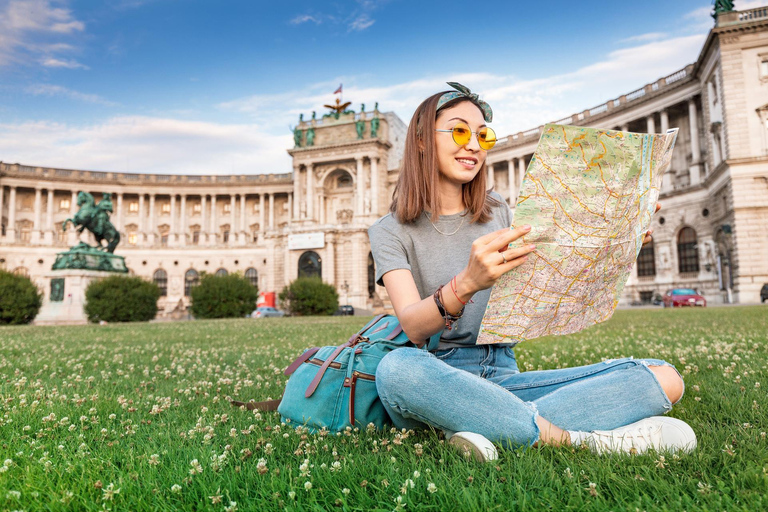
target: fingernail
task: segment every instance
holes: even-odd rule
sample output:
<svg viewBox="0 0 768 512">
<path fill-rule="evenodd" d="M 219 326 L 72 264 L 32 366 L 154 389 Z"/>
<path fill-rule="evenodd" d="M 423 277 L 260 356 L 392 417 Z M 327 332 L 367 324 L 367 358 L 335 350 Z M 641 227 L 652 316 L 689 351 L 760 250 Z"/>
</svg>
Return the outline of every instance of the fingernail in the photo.
<svg viewBox="0 0 768 512">
<path fill-rule="evenodd" d="M 528 248 L 531 252 L 532 251 L 536 249 L 536 246 L 534 245 L 530 245 L 529 244 Z"/>
<path fill-rule="evenodd" d="M 531 230 L 531 226 L 529 225 L 525 225 L 522 227 L 523 231 L 529 231 Z"/>
</svg>

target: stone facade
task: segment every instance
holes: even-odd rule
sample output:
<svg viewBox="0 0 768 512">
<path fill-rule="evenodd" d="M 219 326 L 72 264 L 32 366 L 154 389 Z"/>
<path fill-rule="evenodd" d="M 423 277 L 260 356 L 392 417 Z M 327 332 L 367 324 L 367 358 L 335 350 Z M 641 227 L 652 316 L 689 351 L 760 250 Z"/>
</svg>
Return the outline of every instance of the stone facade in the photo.
<svg viewBox="0 0 768 512">
<path fill-rule="evenodd" d="M 133 174 L 45 168 L 0 162 L 0 267 L 29 275 L 41 288 L 57 254 L 78 241 L 72 229 L 62 234 L 60 224 L 78 210 L 75 201 L 78 190 L 90 191 L 98 201 L 102 192 L 112 192 L 115 211 L 111 219 L 123 237 L 116 253 L 123 255 L 131 272 L 164 285 L 166 293 L 160 302 L 163 315 L 186 308 L 189 290 L 201 272 L 242 272 L 257 283 L 261 291 L 279 291 L 299 274 L 316 273 L 337 288 L 342 303 L 373 311 L 389 305 L 384 290 L 374 284 L 367 227 L 387 211 L 402 156 L 406 125 L 392 113 L 380 113 L 377 108 L 368 112 L 348 112 L 298 123 L 299 144 L 288 150 L 294 160 L 292 174 L 186 176 Z M 768 279 L 768 8 L 720 14 L 696 62 L 653 83 L 557 122 L 567 124 L 642 132 L 664 131 L 672 126 L 680 129 L 672 165 L 664 180 L 661 197 L 663 210 L 653 218 L 654 244 L 644 252 L 624 291 L 623 303 L 648 300 L 676 285 L 700 289 L 710 302 L 757 302 L 761 287 Z M 489 184 L 514 206 L 519 187 L 541 132 L 541 126 L 502 139 L 488 155 Z"/>
</svg>

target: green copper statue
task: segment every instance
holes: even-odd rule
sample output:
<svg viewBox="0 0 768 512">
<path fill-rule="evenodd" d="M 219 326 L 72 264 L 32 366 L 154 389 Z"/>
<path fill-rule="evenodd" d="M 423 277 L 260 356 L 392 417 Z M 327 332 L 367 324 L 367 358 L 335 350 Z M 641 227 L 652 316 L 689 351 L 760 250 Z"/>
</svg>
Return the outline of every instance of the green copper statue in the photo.
<svg viewBox="0 0 768 512">
<path fill-rule="evenodd" d="M 66 252 L 58 253 L 52 268 L 54 270 L 92 270 L 124 273 L 128 272 L 124 258 L 113 253 L 120 240 L 120 235 L 109 219 L 109 215 L 114 211 L 110 193 L 104 193 L 101 201 L 97 205 L 91 193 L 80 191 L 77 196 L 77 205 L 81 208 L 72 218 L 66 219 L 61 228 L 66 231 L 68 224 L 72 223 L 77 227 L 77 231 L 81 233 L 86 229 L 93 234 L 97 243 L 96 248 L 81 241 Z M 59 296 L 63 293 L 63 278 L 59 284 L 54 278 L 51 283 L 51 301 L 62 300 Z M 106 246 L 101 243 L 106 242 Z"/>
<path fill-rule="evenodd" d="M 734 2 L 731 0 L 714 0 L 713 3 L 714 8 L 714 12 L 712 13 L 712 17 L 716 19 L 719 14 L 727 12 L 730 12 L 734 10 Z"/>
<path fill-rule="evenodd" d="M 68 218 L 63 222 L 62 229 L 66 230 L 67 226 L 70 222 L 76 226 L 79 233 L 81 233 L 86 229 L 94 235 L 98 246 L 96 249 L 105 250 L 110 253 L 113 253 L 120 240 L 120 234 L 109 220 L 109 216 L 113 211 L 113 207 L 110 193 L 104 193 L 101 201 L 97 205 L 91 193 L 80 191 L 77 197 L 77 204 L 80 208 L 73 218 Z M 101 244 L 102 240 L 107 243 L 106 247 Z"/>
</svg>

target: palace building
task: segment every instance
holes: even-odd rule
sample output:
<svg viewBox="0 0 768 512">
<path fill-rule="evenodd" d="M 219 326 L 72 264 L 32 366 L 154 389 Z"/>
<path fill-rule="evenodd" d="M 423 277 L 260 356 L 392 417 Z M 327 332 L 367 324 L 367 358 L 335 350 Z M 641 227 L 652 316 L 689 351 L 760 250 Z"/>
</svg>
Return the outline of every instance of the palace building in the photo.
<svg viewBox="0 0 768 512">
<path fill-rule="evenodd" d="M 293 173 L 212 176 L 141 174 L 35 167 L 33 162 L 0 164 L 0 268 L 27 275 L 45 289 L 44 274 L 49 272 L 57 254 L 78 243 L 73 227 L 63 233 L 62 222 L 77 213 L 76 195 L 81 190 L 92 193 L 97 202 L 109 192 L 115 209 L 111 219 L 122 236 L 116 252 L 124 257 L 130 272 L 155 281 L 162 289 L 161 315 L 185 309 L 190 289 L 198 283 L 200 274 L 241 272 L 264 292 L 279 291 L 299 275 L 316 275 L 337 288 L 341 303 L 372 311 L 390 307 L 384 289 L 376 285 L 367 228 L 388 209 L 400 165 L 406 126 L 395 114 L 378 110 L 353 112 L 338 104 L 329 115 L 300 121 L 294 132 Z M 768 281 L 768 6 L 757 9 L 720 13 L 695 63 L 606 103 L 562 119 L 556 123 L 638 132 L 662 132 L 673 126 L 679 128 L 672 166 L 664 177 L 660 200 L 664 208 L 653 219 L 654 241 L 642 250 L 621 302 L 648 302 L 673 287 L 697 288 L 711 303 L 759 301 L 760 288 Z M 488 154 L 489 185 L 514 207 L 519 187 L 540 135 L 542 126 L 503 138 Z"/>
</svg>

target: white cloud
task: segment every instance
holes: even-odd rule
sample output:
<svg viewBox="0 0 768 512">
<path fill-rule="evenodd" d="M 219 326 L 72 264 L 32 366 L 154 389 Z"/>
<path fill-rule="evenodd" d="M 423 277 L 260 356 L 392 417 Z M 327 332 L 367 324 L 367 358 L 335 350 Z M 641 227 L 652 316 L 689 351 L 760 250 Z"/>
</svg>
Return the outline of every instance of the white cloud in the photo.
<svg viewBox="0 0 768 512">
<path fill-rule="evenodd" d="M 88 67 L 74 60 L 65 60 L 57 58 L 51 57 L 48 57 L 41 59 L 40 63 L 46 67 L 56 68 L 77 69 L 89 69 Z"/>
<path fill-rule="evenodd" d="M 60 40 L 64 37 L 72 37 L 85 30 L 85 23 L 74 18 L 72 12 L 64 7 L 54 7 L 51 0 L 11 0 L 0 7 L 0 58 L 0 66 L 25 62 L 39 62 L 50 67 L 83 68 L 86 67 L 74 61 L 61 58 L 58 53 L 74 50 L 72 46 Z M 55 2 L 60 5 L 65 2 Z"/>
<path fill-rule="evenodd" d="M 24 89 L 29 93 L 35 95 L 56 96 L 60 96 L 69 98 L 80 101 L 107 106 L 116 106 L 117 104 L 94 94 L 83 93 L 60 86 L 48 84 L 37 84 Z"/>
<path fill-rule="evenodd" d="M 366 14 L 362 14 L 354 19 L 349 25 L 349 29 L 352 31 L 362 31 L 368 28 L 376 22 L 372 19 Z"/>
<path fill-rule="evenodd" d="M 299 15 L 292 19 L 289 23 L 296 25 L 302 24 L 308 22 L 312 22 L 318 25 L 322 23 L 322 19 L 318 16 L 308 15 Z"/>
<path fill-rule="evenodd" d="M 652 32 L 648 33 L 629 37 L 625 39 L 620 40 L 620 42 L 627 43 L 633 43 L 640 42 L 653 41 L 663 39 L 668 36 L 666 33 L 658 32 Z"/>
<path fill-rule="evenodd" d="M 9 149 L 2 152 L 2 161 L 44 166 L 126 172 L 185 174 L 255 174 L 279 172 L 290 172 L 290 160 L 286 150 L 293 141 L 287 129 L 278 136 L 252 124 L 223 124 L 137 116 L 113 117 L 103 123 L 81 127 L 47 121 L 12 124 L 0 124 L 0 147 Z"/>
</svg>

